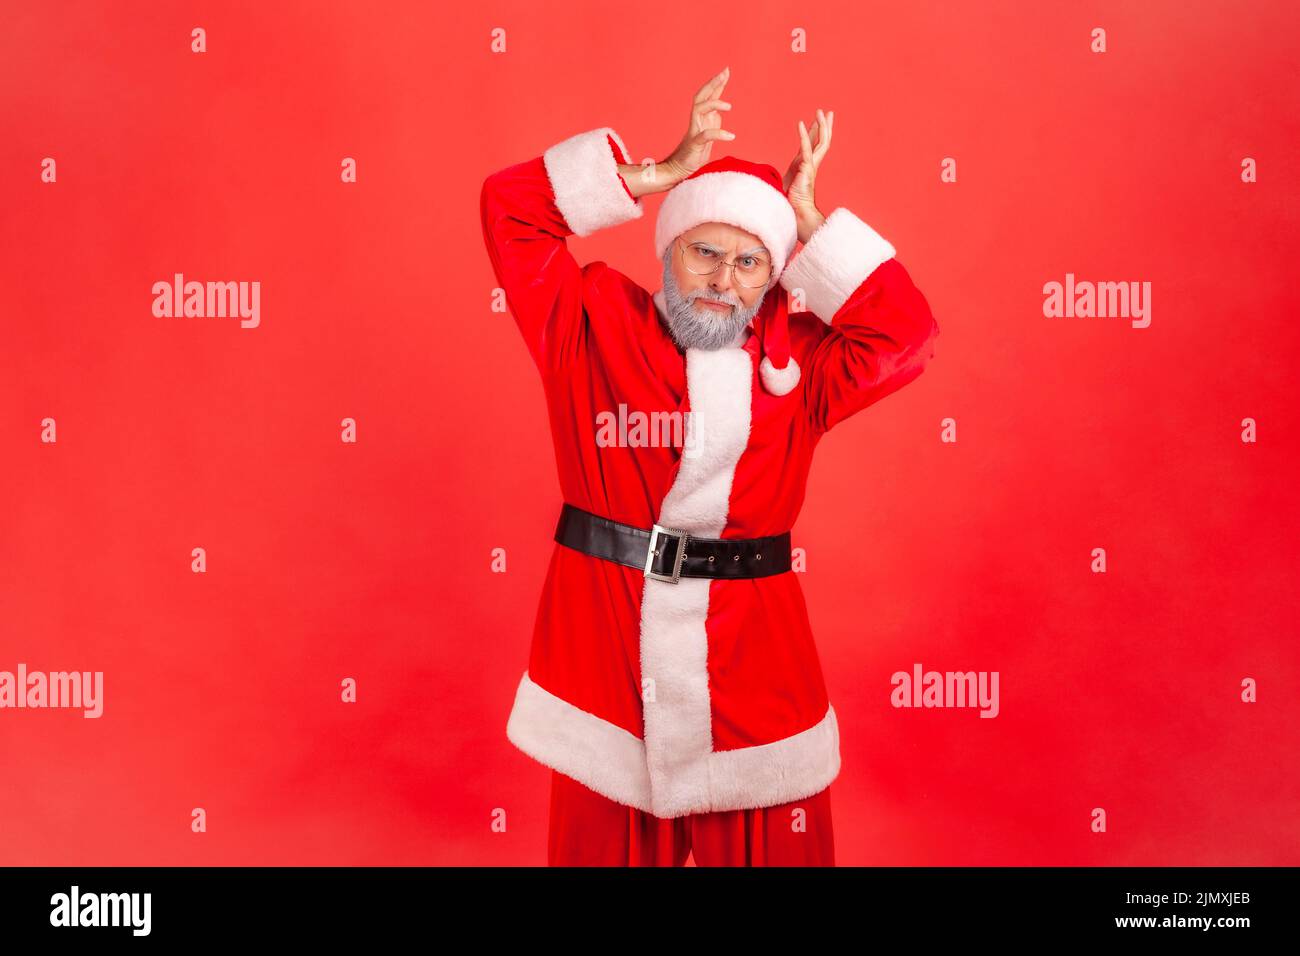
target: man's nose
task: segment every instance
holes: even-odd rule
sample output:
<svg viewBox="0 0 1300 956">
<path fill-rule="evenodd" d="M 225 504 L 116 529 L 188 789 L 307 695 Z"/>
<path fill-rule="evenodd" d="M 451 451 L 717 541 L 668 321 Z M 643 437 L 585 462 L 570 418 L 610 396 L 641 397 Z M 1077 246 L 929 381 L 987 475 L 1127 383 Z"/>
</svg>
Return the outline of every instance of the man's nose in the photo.
<svg viewBox="0 0 1300 956">
<path fill-rule="evenodd" d="M 733 268 L 725 263 L 720 263 L 718 267 L 711 277 L 711 285 L 716 291 L 723 292 L 732 291 L 734 281 Z"/>
</svg>

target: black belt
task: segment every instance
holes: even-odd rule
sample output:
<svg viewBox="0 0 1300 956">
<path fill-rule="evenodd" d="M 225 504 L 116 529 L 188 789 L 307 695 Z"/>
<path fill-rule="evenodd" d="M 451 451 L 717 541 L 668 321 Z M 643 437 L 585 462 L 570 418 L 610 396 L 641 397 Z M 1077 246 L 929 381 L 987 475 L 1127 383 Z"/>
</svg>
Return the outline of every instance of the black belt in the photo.
<svg viewBox="0 0 1300 956">
<path fill-rule="evenodd" d="M 614 521 L 564 503 L 555 534 L 555 540 L 572 549 L 643 571 L 646 577 L 677 583 L 679 577 L 730 579 L 765 577 L 791 570 L 791 535 L 788 531 L 778 535 L 746 539 L 729 539 L 697 537 L 679 529 L 670 529 L 656 524 L 648 530 Z"/>
</svg>

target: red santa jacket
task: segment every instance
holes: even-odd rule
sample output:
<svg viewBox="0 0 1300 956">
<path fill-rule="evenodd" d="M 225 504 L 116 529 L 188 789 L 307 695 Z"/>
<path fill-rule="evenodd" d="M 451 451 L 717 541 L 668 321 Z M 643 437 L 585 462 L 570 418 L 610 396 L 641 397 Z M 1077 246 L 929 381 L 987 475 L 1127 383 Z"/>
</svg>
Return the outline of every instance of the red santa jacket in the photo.
<svg viewBox="0 0 1300 956">
<path fill-rule="evenodd" d="M 632 197 L 615 164 L 632 162 L 615 130 L 605 127 L 572 136 L 535 158 L 489 175 L 481 191 L 482 228 L 495 274 L 544 384 L 562 499 L 581 509 L 648 529 L 655 522 L 706 537 L 750 538 L 788 532 L 799 514 L 814 448 L 828 429 L 915 379 L 933 355 L 938 325 L 889 243 L 846 208 L 835 208 L 783 271 L 778 284 L 808 311 L 789 311 L 790 348 L 803 373 L 795 390 L 778 398 L 760 385 L 758 335 L 738 347 L 680 352 L 662 323 L 662 289 L 652 295 L 603 261 L 579 266 L 565 240 L 642 217 L 644 203 Z M 507 738 L 527 755 L 613 800 L 665 818 L 694 813 L 769 806 L 809 796 L 829 786 L 840 770 L 839 738 L 796 571 L 753 579 L 663 581 L 555 543 L 543 587 L 528 660 L 506 725 Z M 622 407 L 626 420 L 688 412 L 703 442 L 609 441 L 609 423 Z"/>
</svg>

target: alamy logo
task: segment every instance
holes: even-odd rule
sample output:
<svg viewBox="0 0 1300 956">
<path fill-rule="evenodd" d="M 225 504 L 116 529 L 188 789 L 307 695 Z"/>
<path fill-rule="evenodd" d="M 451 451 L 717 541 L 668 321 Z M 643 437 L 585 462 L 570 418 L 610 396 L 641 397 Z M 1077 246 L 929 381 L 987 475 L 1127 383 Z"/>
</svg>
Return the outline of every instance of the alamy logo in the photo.
<svg viewBox="0 0 1300 956">
<path fill-rule="evenodd" d="M 891 694 L 891 703 L 895 708 L 910 707 L 981 707 L 980 717 L 995 718 L 999 713 L 998 672 L 944 672 L 930 671 L 923 674 L 921 662 L 913 665 L 912 673 L 897 671 L 891 677 L 891 684 L 895 687 Z"/>
<path fill-rule="evenodd" d="M 134 936 L 148 936 L 151 929 L 151 893 L 97 893 L 81 894 L 77 885 L 73 885 L 69 893 L 56 893 L 51 898 L 50 925 L 56 927 L 132 927 Z"/>
<path fill-rule="evenodd" d="M 656 411 L 648 413 L 639 410 L 629 411 L 626 403 L 619 403 L 617 412 L 606 410 L 598 412 L 594 420 L 597 428 L 596 442 L 599 447 L 682 447 L 684 458 L 695 458 L 700 452 L 703 433 L 699 419 L 689 411 Z"/>
<path fill-rule="evenodd" d="M 84 718 L 99 718 L 103 711 L 103 672 L 27 672 L 26 665 L 20 662 L 16 672 L 0 671 L 0 708 L 84 708 Z"/>
<path fill-rule="evenodd" d="M 205 283 L 193 280 L 186 282 L 182 273 L 175 273 L 171 282 L 161 280 L 154 283 L 152 289 L 154 296 L 153 315 L 157 317 L 240 317 L 242 328 L 256 328 L 260 323 L 260 281 L 209 281 Z"/>
<path fill-rule="evenodd" d="M 1147 328 L 1151 321 L 1151 282 L 1124 281 L 1076 282 L 1073 273 L 1066 273 L 1065 284 L 1055 281 L 1047 282 L 1043 287 L 1044 296 L 1043 315 L 1048 318 L 1071 317 L 1129 318 L 1133 328 Z"/>
</svg>

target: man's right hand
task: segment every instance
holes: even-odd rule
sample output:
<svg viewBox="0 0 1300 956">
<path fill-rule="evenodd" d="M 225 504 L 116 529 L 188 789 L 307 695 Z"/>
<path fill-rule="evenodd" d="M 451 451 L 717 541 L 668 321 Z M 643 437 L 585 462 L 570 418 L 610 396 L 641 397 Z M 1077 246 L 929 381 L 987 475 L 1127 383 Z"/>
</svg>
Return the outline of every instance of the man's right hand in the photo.
<svg viewBox="0 0 1300 956">
<path fill-rule="evenodd" d="M 686 134 L 674 152 L 663 164 L 668 170 L 670 176 L 678 182 L 687 177 L 709 162 L 713 142 L 719 139 L 732 140 L 736 134 L 721 128 L 722 123 L 721 110 L 731 110 L 731 104 L 719 99 L 730 76 L 730 67 L 726 68 L 703 85 L 694 97 Z"/>
<path fill-rule="evenodd" d="M 719 99 L 730 75 L 729 66 L 704 84 L 695 96 L 691 108 L 687 131 L 681 142 L 669 158 L 651 167 L 620 165 L 619 170 L 633 195 L 637 197 L 648 193 L 668 190 L 709 162 L 713 142 L 719 139 L 732 140 L 735 134 L 721 128 L 721 110 L 730 110 L 731 104 Z"/>
</svg>

